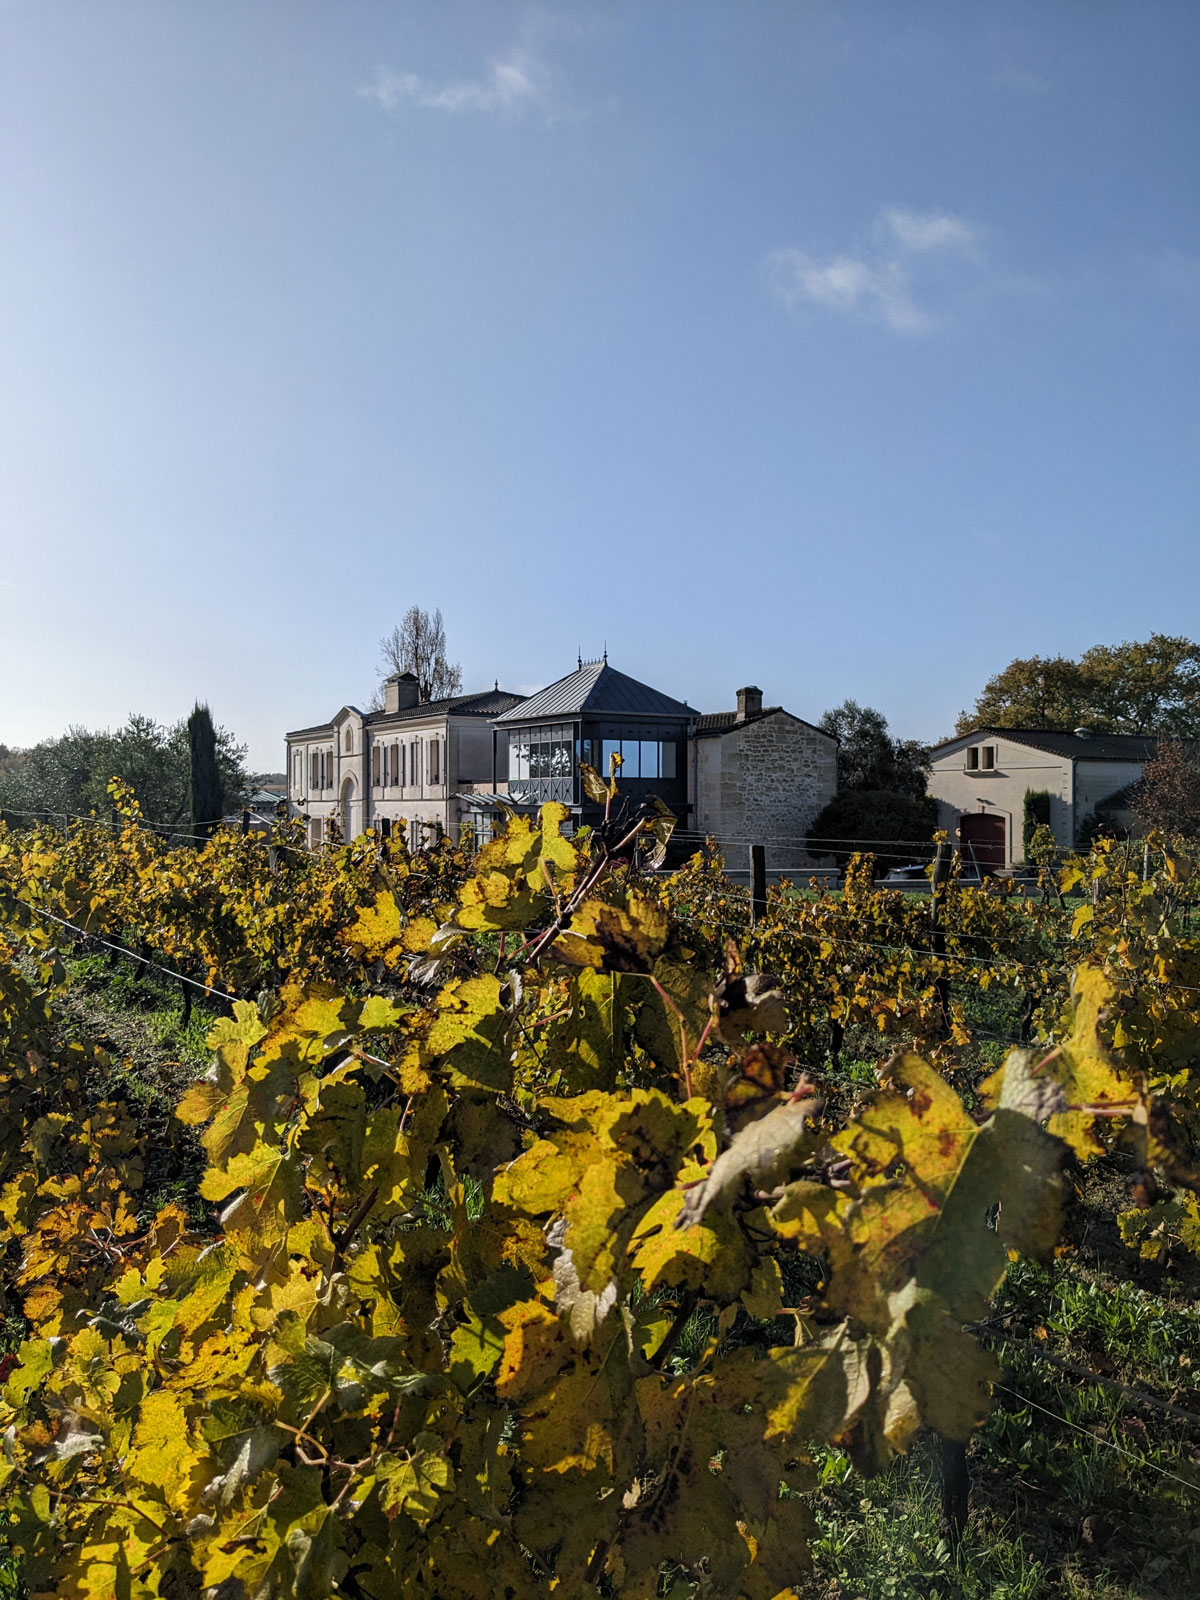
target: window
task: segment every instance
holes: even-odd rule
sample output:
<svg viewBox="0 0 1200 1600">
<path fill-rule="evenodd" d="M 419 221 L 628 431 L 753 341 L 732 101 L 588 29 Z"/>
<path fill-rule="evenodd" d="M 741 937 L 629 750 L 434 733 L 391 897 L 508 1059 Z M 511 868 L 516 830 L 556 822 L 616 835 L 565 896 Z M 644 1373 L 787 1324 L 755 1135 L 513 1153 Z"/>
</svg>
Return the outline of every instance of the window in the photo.
<svg viewBox="0 0 1200 1600">
<path fill-rule="evenodd" d="M 618 740 L 607 739 L 603 741 L 600 770 L 604 776 L 608 777 L 610 758 L 614 753 L 622 757 L 619 780 L 651 781 L 676 778 L 676 745 L 674 741 L 643 740 L 622 739 Z"/>
<path fill-rule="evenodd" d="M 981 766 L 983 770 L 994 770 L 996 749 L 995 745 L 986 745 L 981 747 Z"/>
<path fill-rule="evenodd" d="M 372 748 L 372 784 L 377 787 L 382 783 L 382 768 L 381 761 L 383 749 L 376 743 Z"/>
<path fill-rule="evenodd" d="M 420 785 L 421 740 L 413 739 L 410 744 L 409 783 L 415 787 Z"/>
<path fill-rule="evenodd" d="M 322 751 L 320 755 L 319 776 L 319 788 L 324 790 L 332 785 L 332 752 Z"/>
<path fill-rule="evenodd" d="M 347 753 L 353 752 L 353 732 L 351 728 L 347 727 L 345 733 L 345 742 L 344 746 Z"/>
<path fill-rule="evenodd" d="M 293 785 L 295 792 L 299 793 L 302 787 L 303 781 L 303 756 L 301 752 L 295 752 L 293 759 Z"/>
<path fill-rule="evenodd" d="M 395 763 L 396 781 L 402 788 L 406 782 L 406 746 L 402 743 L 396 743 L 395 748 Z"/>
<path fill-rule="evenodd" d="M 390 787 L 391 777 L 391 747 L 386 745 L 382 747 L 383 752 L 382 757 L 382 781 L 385 788 Z"/>
<path fill-rule="evenodd" d="M 402 780 L 400 773 L 400 761 L 401 745 L 394 741 L 390 747 L 390 783 L 394 786 L 401 784 Z"/>
<path fill-rule="evenodd" d="M 441 739 L 434 738 L 429 741 L 429 782 L 433 785 L 438 785 L 442 782 L 441 771 Z"/>
<path fill-rule="evenodd" d="M 318 848 L 321 842 L 321 823 L 319 819 L 314 818 L 309 821 L 309 841 L 310 847 L 314 850 Z"/>
<path fill-rule="evenodd" d="M 966 767 L 968 771 L 974 771 L 979 769 L 979 746 L 972 746 L 967 748 L 966 753 Z"/>
<path fill-rule="evenodd" d="M 310 788 L 315 791 L 319 788 L 319 778 L 320 774 L 319 761 L 319 755 L 315 750 L 310 753 Z"/>
</svg>

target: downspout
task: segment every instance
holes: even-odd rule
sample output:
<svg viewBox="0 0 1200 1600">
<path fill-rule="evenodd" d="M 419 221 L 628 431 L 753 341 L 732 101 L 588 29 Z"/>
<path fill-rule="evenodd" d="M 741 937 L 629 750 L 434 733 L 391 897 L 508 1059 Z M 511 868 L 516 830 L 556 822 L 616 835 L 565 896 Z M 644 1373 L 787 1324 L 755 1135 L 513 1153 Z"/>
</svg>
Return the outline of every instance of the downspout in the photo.
<svg viewBox="0 0 1200 1600">
<path fill-rule="evenodd" d="M 698 739 L 695 732 L 696 724 L 691 722 L 688 729 L 688 742 L 691 759 L 691 793 L 689 797 L 691 808 L 691 820 L 693 828 L 698 832 L 700 831 L 699 815 L 698 768 Z"/>
</svg>

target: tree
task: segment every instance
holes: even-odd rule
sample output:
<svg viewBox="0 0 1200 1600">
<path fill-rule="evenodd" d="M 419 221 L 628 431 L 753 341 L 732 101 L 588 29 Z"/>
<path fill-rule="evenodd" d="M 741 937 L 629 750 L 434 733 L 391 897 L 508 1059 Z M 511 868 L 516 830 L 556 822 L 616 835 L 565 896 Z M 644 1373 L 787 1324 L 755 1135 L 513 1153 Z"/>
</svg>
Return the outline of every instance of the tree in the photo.
<svg viewBox="0 0 1200 1600">
<path fill-rule="evenodd" d="M 384 674 L 412 672 L 418 681 L 420 697 L 423 701 L 439 700 L 461 693 L 462 677 L 460 666 L 447 660 L 445 632 L 440 608 L 431 615 L 414 603 L 405 614 L 402 622 L 379 642 Z M 375 696 L 381 702 L 381 688 Z"/>
<path fill-rule="evenodd" d="M 818 726 L 839 738 L 838 767 L 839 791 L 887 791 L 916 798 L 925 796 L 930 768 L 929 750 L 917 741 L 893 739 L 889 734 L 887 721 L 882 712 L 847 699 L 840 707 L 825 711 Z"/>
<path fill-rule="evenodd" d="M 1200 646 L 1181 636 L 1154 634 L 1146 641 L 1092 646 L 1077 662 L 1061 656 L 1018 658 L 988 681 L 973 708 L 960 714 L 955 731 L 962 733 L 981 726 L 1045 728 L 1070 728 L 1082 724 L 1098 732 L 1162 734 L 1178 738 L 1200 737 Z"/>
<path fill-rule="evenodd" d="M 1033 859 L 1030 853 L 1033 838 L 1039 828 L 1049 826 L 1051 814 L 1052 798 L 1048 790 L 1037 790 L 1027 789 L 1024 796 L 1022 837 L 1024 859 L 1028 861 Z"/>
<path fill-rule="evenodd" d="M 883 790 L 847 790 L 837 795 L 818 815 L 811 827 L 810 847 L 814 854 L 830 854 L 841 865 L 856 851 L 869 851 L 877 855 L 880 875 L 897 866 L 928 862 L 932 852 L 932 837 L 937 825 L 937 807 L 933 798 Z"/>
<path fill-rule="evenodd" d="M 1140 824 L 1145 828 L 1194 839 L 1200 838 L 1200 769 L 1194 757 L 1177 741 L 1161 744 L 1155 759 L 1145 765 L 1142 778 L 1134 792 L 1132 809 Z"/>
<path fill-rule="evenodd" d="M 64 734 L 12 755 L 0 772 L 0 804 L 18 814 L 78 817 L 94 813 L 107 817 L 109 808 L 108 785 L 114 776 L 130 784 L 146 819 L 153 822 L 179 824 L 189 815 L 190 739 L 187 720 L 167 726 L 133 713 L 126 724 L 114 732 L 73 726 Z M 237 805 L 246 791 L 245 750 L 227 729 L 215 730 L 217 767 L 226 804 Z"/>
<path fill-rule="evenodd" d="M 224 800 L 218 762 L 216 733 L 208 706 L 197 703 L 188 721 L 189 751 L 189 809 L 193 832 L 206 837 L 220 821 L 223 814 Z"/>
</svg>

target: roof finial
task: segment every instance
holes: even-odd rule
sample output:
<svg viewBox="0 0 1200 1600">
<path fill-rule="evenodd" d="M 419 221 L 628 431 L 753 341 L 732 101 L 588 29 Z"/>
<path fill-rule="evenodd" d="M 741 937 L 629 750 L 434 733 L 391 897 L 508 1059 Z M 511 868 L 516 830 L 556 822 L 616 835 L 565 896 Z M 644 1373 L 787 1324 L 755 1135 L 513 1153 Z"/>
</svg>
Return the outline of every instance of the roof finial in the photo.
<svg viewBox="0 0 1200 1600">
<path fill-rule="evenodd" d="M 607 644 L 605 640 L 604 644 L 603 655 L 603 664 L 607 665 L 608 660 L 607 651 Z"/>
<path fill-rule="evenodd" d="M 582 658 L 581 647 L 577 647 L 577 670 L 582 670 Z"/>
<path fill-rule="evenodd" d="M 494 681 L 494 692 L 498 692 L 498 677 L 496 677 Z"/>
</svg>

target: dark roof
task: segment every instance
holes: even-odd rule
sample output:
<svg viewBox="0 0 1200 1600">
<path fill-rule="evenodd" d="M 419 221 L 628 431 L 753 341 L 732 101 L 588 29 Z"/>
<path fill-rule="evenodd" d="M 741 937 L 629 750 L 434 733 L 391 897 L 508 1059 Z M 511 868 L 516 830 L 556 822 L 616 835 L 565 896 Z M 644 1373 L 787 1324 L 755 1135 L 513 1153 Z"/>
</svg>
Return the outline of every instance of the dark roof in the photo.
<svg viewBox="0 0 1200 1600">
<path fill-rule="evenodd" d="M 1022 745 L 1073 760 L 1094 760 L 1144 762 L 1154 759 L 1157 752 L 1157 740 L 1147 735 L 1092 733 L 1081 735 L 1072 730 L 1035 729 L 986 726 L 974 729 L 934 746 L 934 754 L 964 740 L 973 740 L 983 736 L 1003 737 Z"/>
<path fill-rule="evenodd" d="M 837 743 L 836 736 L 812 724 L 779 706 L 763 707 L 759 712 L 747 715 L 740 722 L 736 710 L 705 714 L 695 719 L 694 732 L 697 737 L 716 736 L 731 732 L 773 715 L 782 714 Z"/>
<path fill-rule="evenodd" d="M 525 697 L 514 693 L 494 689 L 473 694 L 454 696 L 406 707 L 394 712 L 374 711 L 364 715 L 364 723 L 369 725 L 400 720 L 415 720 L 424 717 L 446 714 L 455 716 L 466 715 L 492 718 L 522 703 Z"/>
<path fill-rule="evenodd" d="M 587 664 L 536 693 L 522 704 L 502 714 L 497 720 L 504 724 L 580 715 L 586 713 L 691 719 L 696 715 L 692 708 L 609 666 L 605 660 Z"/>
<path fill-rule="evenodd" d="M 382 710 L 359 714 L 367 726 L 441 715 L 492 717 L 521 703 L 524 697 L 514 693 L 495 690 L 449 697 L 433 701 L 424 702 L 392 712 Z M 307 735 L 326 735 L 332 733 L 335 719 L 327 723 L 289 731 L 285 737 L 291 739 Z M 357 710 L 354 706 L 341 709 Z"/>
</svg>

